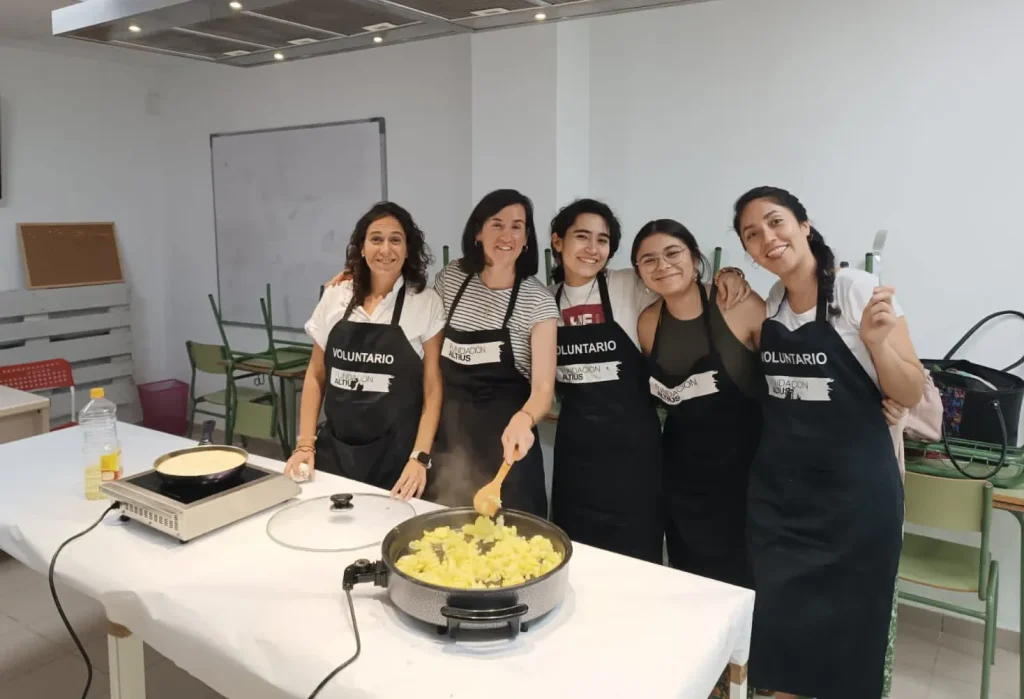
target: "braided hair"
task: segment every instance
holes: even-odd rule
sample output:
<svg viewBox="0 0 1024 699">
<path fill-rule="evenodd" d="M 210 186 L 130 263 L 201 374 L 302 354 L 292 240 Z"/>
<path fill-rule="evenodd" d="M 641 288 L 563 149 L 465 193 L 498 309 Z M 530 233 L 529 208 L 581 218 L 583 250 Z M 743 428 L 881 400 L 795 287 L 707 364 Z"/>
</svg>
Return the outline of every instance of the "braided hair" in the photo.
<svg viewBox="0 0 1024 699">
<path fill-rule="evenodd" d="M 826 301 L 828 318 L 840 316 L 840 309 L 834 303 L 835 271 L 835 255 L 821 234 L 815 227 L 811 226 L 808 241 L 810 249 L 816 261 L 816 278 L 818 286 Z M 807 223 L 809 219 L 805 208 L 798 198 L 785 189 L 767 186 L 762 186 L 749 190 L 735 202 L 733 224 L 734 229 L 740 236 L 740 219 L 743 212 L 750 203 L 760 199 L 766 199 L 789 210 L 799 223 Z"/>
</svg>

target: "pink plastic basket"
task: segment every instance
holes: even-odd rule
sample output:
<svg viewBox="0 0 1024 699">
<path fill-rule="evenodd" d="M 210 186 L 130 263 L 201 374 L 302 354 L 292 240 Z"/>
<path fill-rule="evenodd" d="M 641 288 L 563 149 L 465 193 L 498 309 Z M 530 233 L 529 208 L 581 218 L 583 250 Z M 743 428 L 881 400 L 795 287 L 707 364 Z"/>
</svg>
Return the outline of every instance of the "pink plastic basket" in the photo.
<svg viewBox="0 0 1024 699">
<path fill-rule="evenodd" d="M 150 429 L 180 436 L 185 436 L 187 428 L 189 385 L 177 379 L 170 379 L 139 385 L 138 388 L 143 416 L 143 426 Z"/>
</svg>

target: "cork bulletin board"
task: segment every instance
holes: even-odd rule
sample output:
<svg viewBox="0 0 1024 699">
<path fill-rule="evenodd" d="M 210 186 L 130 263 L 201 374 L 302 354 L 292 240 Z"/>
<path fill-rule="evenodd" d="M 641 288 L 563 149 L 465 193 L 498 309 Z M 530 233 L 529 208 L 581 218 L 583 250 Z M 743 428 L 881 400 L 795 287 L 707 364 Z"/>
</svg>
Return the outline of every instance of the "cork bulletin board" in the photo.
<svg viewBox="0 0 1024 699">
<path fill-rule="evenodd" d="M 36 289 L 116 283 L 122 283 L 124 279 L 117 242 L 115 224 L 107 223 L 18 223 L 18 235 L 21 248 L 27 288 Z"/>
</svg>

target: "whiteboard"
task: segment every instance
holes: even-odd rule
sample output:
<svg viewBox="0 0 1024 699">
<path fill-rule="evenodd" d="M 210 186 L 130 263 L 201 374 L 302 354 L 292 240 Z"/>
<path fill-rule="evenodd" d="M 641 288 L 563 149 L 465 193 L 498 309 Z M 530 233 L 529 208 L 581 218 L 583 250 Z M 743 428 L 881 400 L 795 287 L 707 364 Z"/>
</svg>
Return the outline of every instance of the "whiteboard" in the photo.
<svg viewBox="0 0 1024 699">
<path fill-rule="evenodd" d="M 301 329 L 318 302 L 320 286 L 344 268 L 348 241 L 357 220 L 374 204 L 387 198 L 384 118 L 212 135 L 211 144 L 218 294 L 222 316 L 227 324 L 264 325 L 259 300 L 266 295 L 266 283 L 271 283 L 273 324 L 280 329 Z"/>
</svg>

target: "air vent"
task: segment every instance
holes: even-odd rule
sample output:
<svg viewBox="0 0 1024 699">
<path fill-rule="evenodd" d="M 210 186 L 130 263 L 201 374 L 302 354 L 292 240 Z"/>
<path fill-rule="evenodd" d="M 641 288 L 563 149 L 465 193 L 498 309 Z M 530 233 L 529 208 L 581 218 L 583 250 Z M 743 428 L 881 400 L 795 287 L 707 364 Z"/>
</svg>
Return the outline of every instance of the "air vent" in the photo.
<svg viewBox="0 0 1024 699">
<path fill-rule="evenodd" d="M 389 22 L 384 22 L 362 27 L 368 32 L 378 32 L 394 29 L 398 26 Z"/>
<path fill-rule="evenodd" d="M 243 50 L 235 50 L 233 51 L 229 51 L 224 53 L 225 56 L 234 57 L 242 56 L 247 55 L 251 52 Z"/>
<path fill-rule="evenodd" d="M 317 39 L 310 38 L 302 38 L 290 40 L 287 42 L 292 45 L 305 45 L 310 44 L 317 43 Z"/>
<path fill-rule="evenodd" d="M 509 13 L 509 10 L 502 8 L 486 8 L 488 9 L 476 10 L 471 11 L 471 14 L 475 16 L 490 16 Z"/>
</svg>

